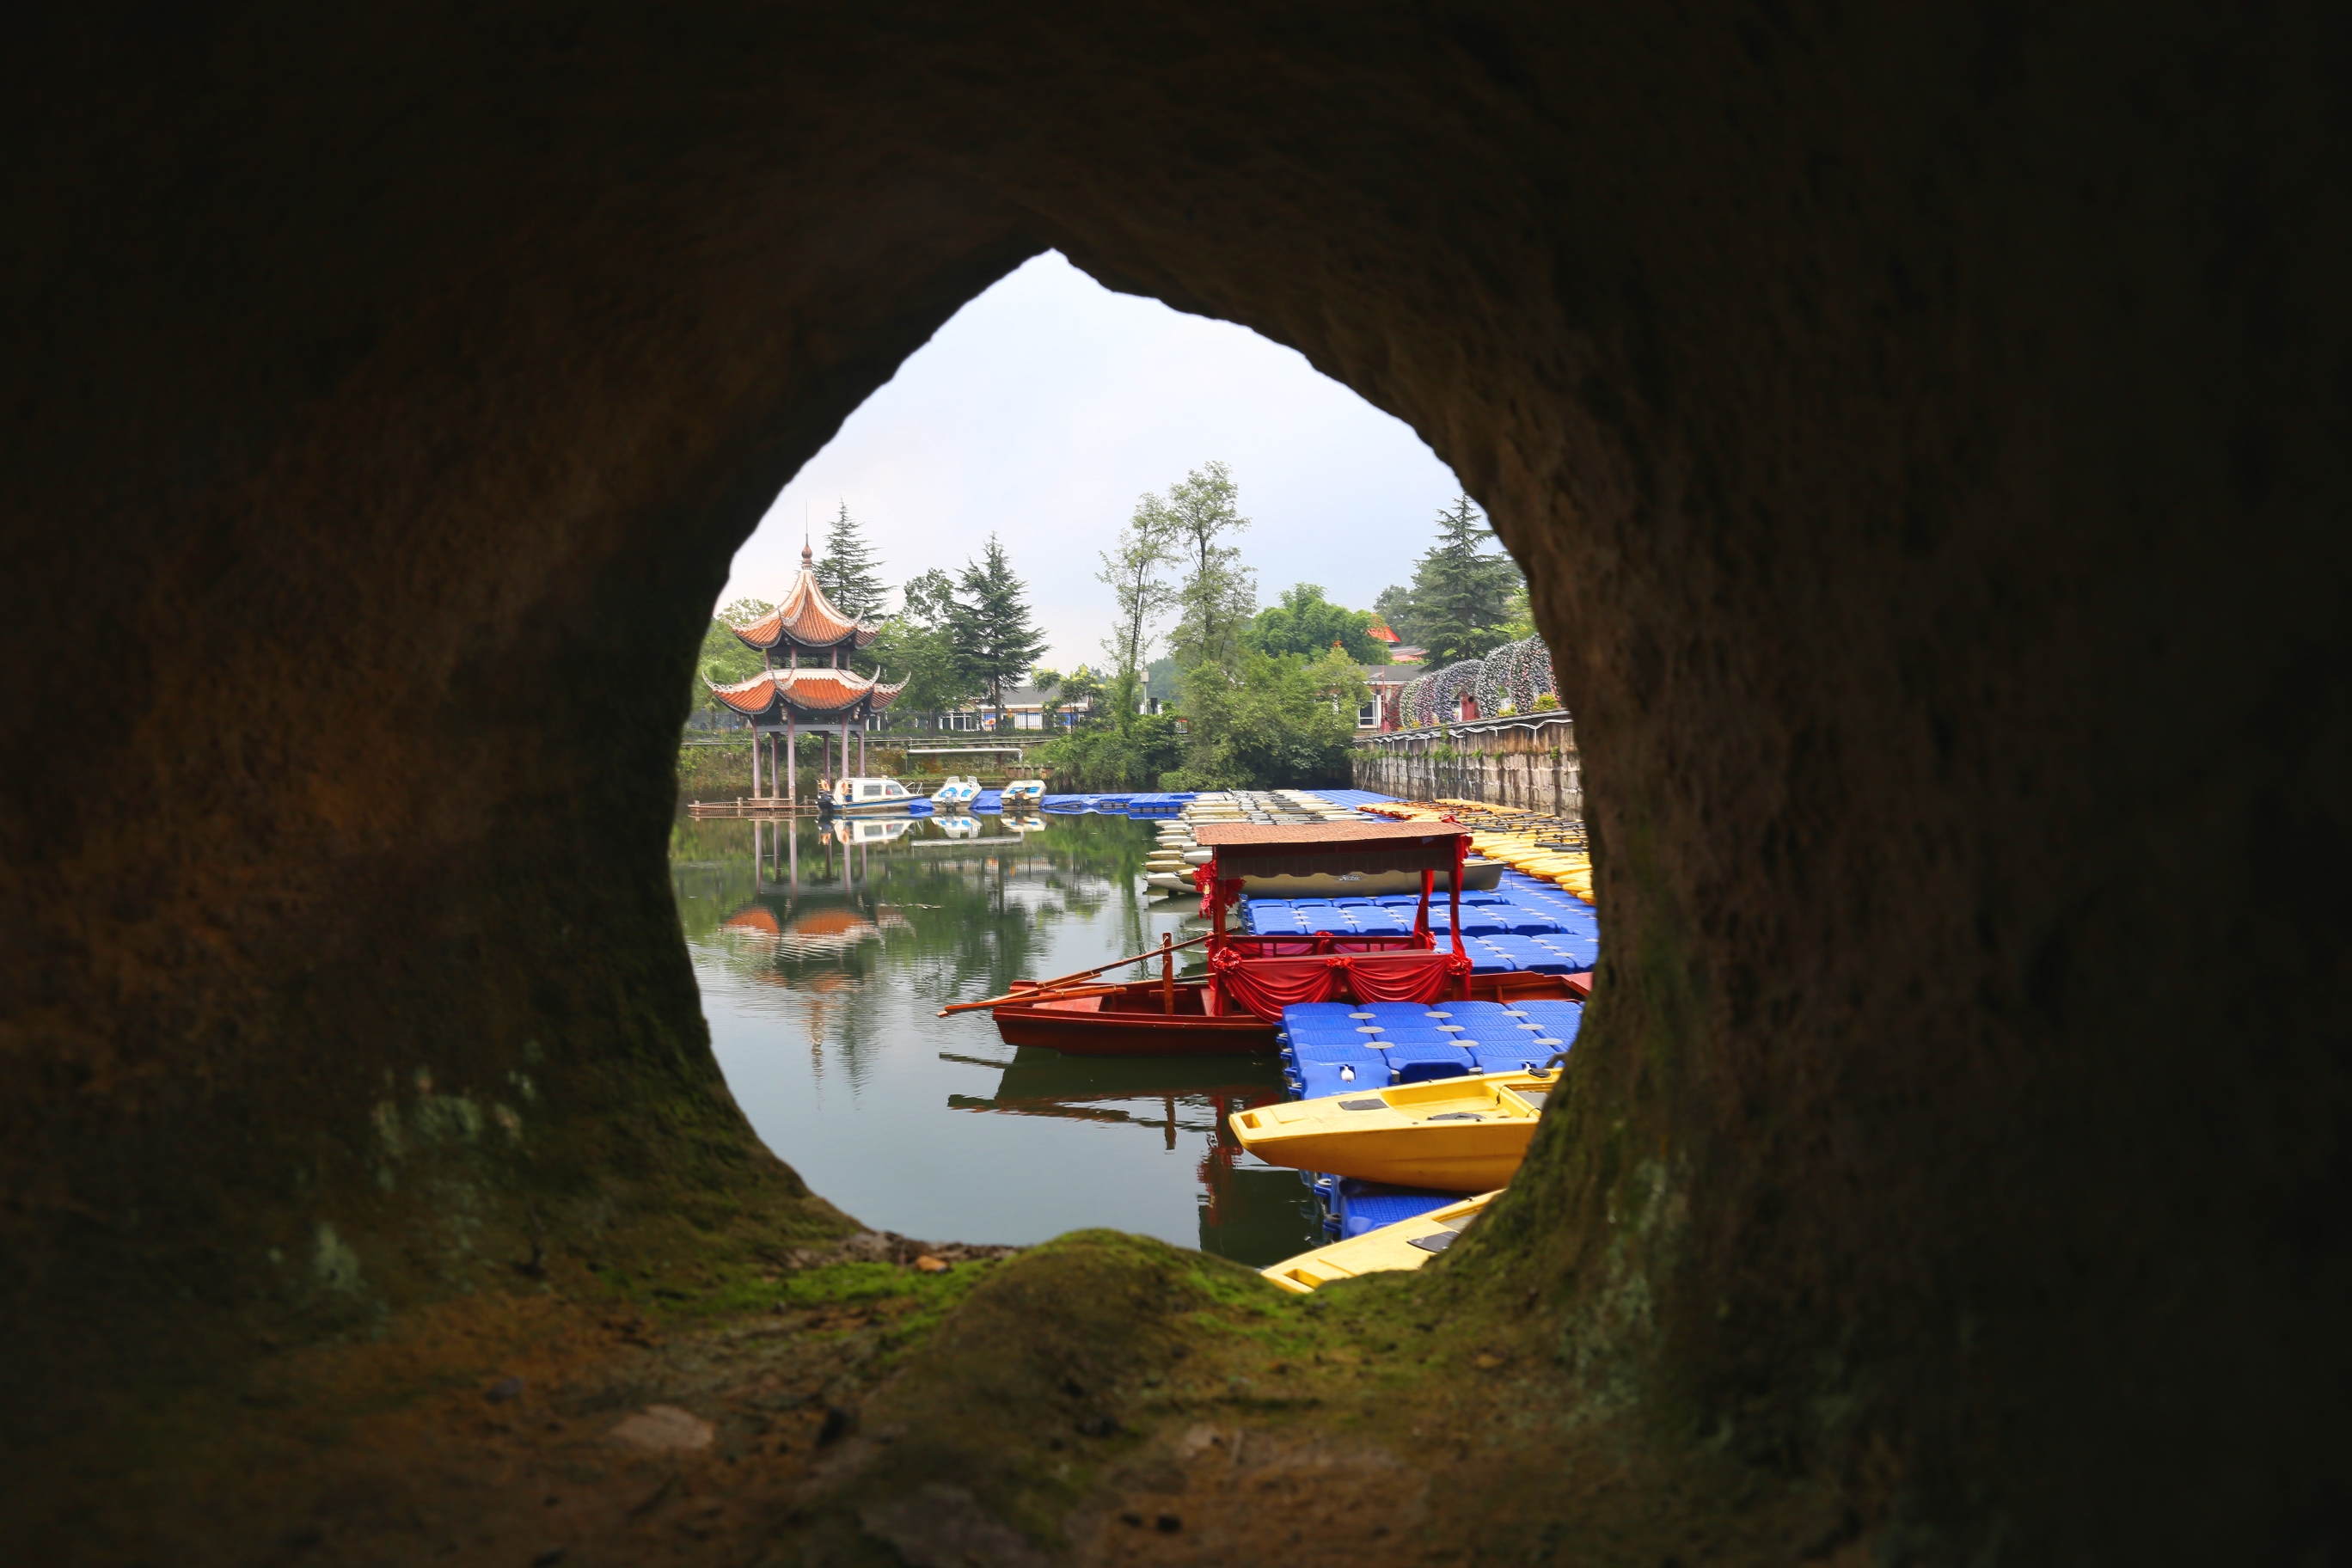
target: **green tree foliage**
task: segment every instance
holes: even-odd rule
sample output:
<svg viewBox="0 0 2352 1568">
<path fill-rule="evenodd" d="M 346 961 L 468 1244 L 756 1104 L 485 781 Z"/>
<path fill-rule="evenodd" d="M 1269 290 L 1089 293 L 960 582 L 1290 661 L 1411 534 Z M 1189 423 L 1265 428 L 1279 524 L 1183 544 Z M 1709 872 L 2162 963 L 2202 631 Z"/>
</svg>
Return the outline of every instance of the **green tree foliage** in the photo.
<svg viewBox="0 0 2352 1568">
<path fill-rule="evenodd" d="M 1502 629 L 1505 642 L 1522 641 L 1540 636 L 1535 626 L 1528 584 L 1523 578 L 1507 601 L 1506 620 Z"/>
<path fill-rule="evenodd" d="M 1383 589 L 1375 599 L 1374 613 L 1405 645 L 1422 647 L 1412 601 L 1412 589 L 1402 585 L 1391 585 Z"/>
<path fill-rule="evenodd" d="M 1187 766 L 1162 775 L 1163 789 L 1277 788 L 1325 784 L 1346 778 L 1357 710 L 1370 695 L 1345 652 L 1327 650 L 1319 659 L 1295 654 L 1276 658 L 1244 648 L 1233 672 L 1213 665 L 1196 666 L 1185 681 L 1185 715 L 1192 730 Z"/>
<path fill-rule="evenodd" d="M 903 588 L 901 611 L 887 624 L 864 654 L 887 679 L 905 679 L 909 683 L 894 706 L 905 712 L 934 712 L 952 709 L 977 695 L 977 689 L 967 680 L 957 663 L 949 622 L 955 586 L 945 572 L 934 569 L 911 579 Z"/>
<path fill-rule="evenodd" d="M 1025 586 L 1013 573 L 998 537 L 992 532 L 979 559 L 968 563 L 957 580 L 948 616 L 948 626 L 957 670 L 967 684 L 984 695 L 998 710 L 999 728 L 1003 722 L 1003 694 L 1007 683 L 1017 683 L 1044 649 L 1045 638 L 1032 619 L 1025 597 Z"/>
<path fill-rule="evenodd" d="M 1106 685 L 1102 679 L 1086 665 L 1080 665 L 1061 684 L 1061 696 L 1064 702 L 1073 708 L 1091 703 L 1097 722 L 1100 721 L 1106 694 Z"/>
<path fill-rule="evenodd" d="M 829 525 L 824 553 L 814 563 L 814 574 L 821 588 L 837 609 L 855 617 L 875 617 L 882 614 L 887 594 L 876 554 L 864 534 L 863 526 L 850 515 L 844 501 L 835 519 Z"/>
<path fill-rule="evenodd" d="M 1328 601 L 1320 585 L 1302 583 L 1286 591 L 1278 604 L 1259 612 L 1248 627 L 1244 641 L 1259 652 L 1274 656 L 1294 653 L 1318 658 L 1338 641 L 1359 665 L 1381 665 L 1389 662 L 1387 645 L 1368 634 L 1375 616 L 1370 612 L 1351 610 Z"/>
<path fill-rule="evenodd" d="M 728 605 L 709 622 L 698 657 L 696 676 L 690 686 L 691 707 L 697 711 L 719 717 L 730 711 L 709 693 L 707 684 L 727 684 L 749 679 L 762 668 L 761 654 L 745 645 L 728 625 L 750 623 L 770 613 L 774 606 L 762 600 L 746 598 Z"/>
<path fill-rule="evenodd" d="M 1115 630 L 1103 646 L 1111 661 L 1110 702 L 1113 718 L 1123 727 L 1135 717 L 1156 624 L 1175 601 L 1176 592 L 1162 574 L 1171 561 L 1175 538 L 1166 508 L 1153 497 L 1143 497 L 1110 551 L 1100 552 L 1102 569 L 1096 576 L 1113 590 L 1116 606 Z"/>
<path fill-rule="evenodd" d="M 1169 715 L 1130 716 L 1125 727 L 1107 722 L 1083 727 L 1053 740 L 1035 752 L 1055 779 L 1079 791 L 1136 791 L 1160 788 L 1160 780 L 1183 763 L 1187 739 L 1178 731 L 1176 719 Z"/>
<path fill-rule="evenodd" d="M 1222 541 L 1250 527 L 1250 520 L 1237 513 L 1237 489 L 1224 463 L 1211 461 L 1169 488 L 1164 499 L 1147 495 L 1138 500 L 1134 527 L 1164 533 L 1189 569 L 1175 596 L 1181 615 L 1171 640 L 1179 667 L 1188 669 L 1203 662 L 1231 665 L 1238 647 L 1239 635 L 1256 607 L 1254 574 L 1240 564 L 1239 549 Z"/>
<path fill-rule="evenodd" d="M 1454 506 L 1438 514 L 1439 541 L 1419 562 L 1411 595 L 1412 641 L 1428 649 L 1432 669 L 1464 659 L 1478 658 L 1512 637 L 1512 596 L 1524 585 L 1519 572 L 1507 555 L 1486 551 L 1494 537 L 1467 493 L 1459 496 Z"/>
<path fill-rule="evenodd" d="M 1029 684 L 1039 694 L 1041 711 L 1041 726 L 1049 732 L 1058 729 L 1057 717 L 1063 700 L 1064 676 L 1058 671 L 1043 665 L 1032 668 L 1028 677 Z"/>
</svg>

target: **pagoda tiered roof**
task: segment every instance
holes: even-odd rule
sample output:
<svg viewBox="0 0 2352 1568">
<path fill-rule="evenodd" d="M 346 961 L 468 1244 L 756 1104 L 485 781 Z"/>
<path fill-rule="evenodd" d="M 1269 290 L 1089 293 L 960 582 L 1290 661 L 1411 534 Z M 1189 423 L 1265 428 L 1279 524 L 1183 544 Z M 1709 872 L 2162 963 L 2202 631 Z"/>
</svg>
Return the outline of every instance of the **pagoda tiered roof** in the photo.
<svg viewBox="0 0 2352 1568">
<path fill-rule="evenodd" d="M 887 708 L 905 688 L 907 682 L 882 682 L 847 668 L 808 667 L 764 670 L 744 681 L 710 685 L 711 693 L 733 711 L 756 721 L 780 721 L 784 707 L 798 713 L 827 716 L 848 713 L 864 704 L 869 712 Z"/>
<path fill-rule="evenodd" d="M 846 646 L 862 648 L 871 643 L 881 628 L 880 624 L 845 615 L 833 605 L 815 579 L 812 549 L 804 543 L 800 572 L 780 605 L 765 616 L 743 626 L 729 623 L 730 630 L 747 646 L 763 652 L 778 648 L 824 649 Z"/>
</svg>

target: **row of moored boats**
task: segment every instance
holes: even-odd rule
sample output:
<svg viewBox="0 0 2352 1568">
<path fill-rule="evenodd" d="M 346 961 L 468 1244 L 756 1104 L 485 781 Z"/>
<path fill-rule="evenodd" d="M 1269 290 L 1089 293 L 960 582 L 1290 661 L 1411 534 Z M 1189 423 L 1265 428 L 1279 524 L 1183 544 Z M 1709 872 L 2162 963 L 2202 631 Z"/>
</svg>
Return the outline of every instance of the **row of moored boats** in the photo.
<svg viewBox="0 0 2352 1568">
<path fill-rule="evenodd" d="M 1006 1041 L 1093 1055 L 1192 1055 L 1279 1051 L 1286 1099 L 1230 1116 L 1233 1135 L 1256 1159 L 1297 1169 L 1316 1200 L 1328 1244 L 1263 1271 L 1277 1287 L 1301 1292 L 1363 1273 L 1414 1267 L 1451 1245 L 1518 1168 L 1579 1029 L 1599 943 L 1582 844 L 1549 822 L 1516 826 L 1486 811 L 1466 828 L 1453 812 L 1354 792 L 1204 793 L 1160 826 L 1143 874 L 1155 891 L 1201 897 L 1213 923 L 1207 966 L 1178 976 L 1172 947 L 1137 958 L 1160 971 L 1139 981 L 1105 980 L 1104 970 L 1021 988 L 992 1009 Z"/>
</svg>

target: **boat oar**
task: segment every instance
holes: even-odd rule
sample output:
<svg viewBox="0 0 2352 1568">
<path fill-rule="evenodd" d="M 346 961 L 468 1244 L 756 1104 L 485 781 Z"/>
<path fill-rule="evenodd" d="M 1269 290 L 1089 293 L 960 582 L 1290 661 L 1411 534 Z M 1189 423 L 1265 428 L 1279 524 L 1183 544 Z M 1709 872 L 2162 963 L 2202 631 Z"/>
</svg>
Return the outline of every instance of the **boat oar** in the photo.
<svg viewBox="0 0 2352 1568">
<path fill-rule="evenodd" d="M 1211 936 L 1205 934 L 1200 937 L 1071 973 L 1015 992 L 978 1001 L 952 1005 L 942 1008 L 937 1016 L 945 1016 L 954 1013 L 994 1006 L 1013 1000 L 1036 997 L 1040 994 L 1108 971 L 1160 957 L 1162 953 L 1183 950 L 1208 942 Z"/>
</svg>

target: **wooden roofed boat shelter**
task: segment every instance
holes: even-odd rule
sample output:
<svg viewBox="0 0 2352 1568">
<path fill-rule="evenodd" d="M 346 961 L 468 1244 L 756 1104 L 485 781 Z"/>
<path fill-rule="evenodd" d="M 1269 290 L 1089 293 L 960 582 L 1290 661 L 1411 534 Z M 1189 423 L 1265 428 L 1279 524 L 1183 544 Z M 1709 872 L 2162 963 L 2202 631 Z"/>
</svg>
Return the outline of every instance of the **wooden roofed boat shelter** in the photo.
<svg viewBox="0 0 2352 1568">
<path fill-rule="evenodd" d="M 761 674 L 740 682 L 709 685 L 714 697 L 753 725 L 752 796 L 788 803 L 796 798 L 793 748 L 800 730 L 825 737 L 826 756 L 820 760 L 820 773 L 837 777 L 864 773 L 866 735 L 873 714 L 889 706 L 906 687 L 863 675 L 846 665 L 844 655 L 870 645 L 883 625 L 844 614 L 831 603 L 815 578 L 812 549 L 804 543 L 799 573 L 781 604 L 756 621 L 729 627 L 740 640 L 763 656 Z M 769 795 L 760 790 L 764 752 Z M 832 761 L 835 736 L 839 740 L 839 765 Z M 850 747 L 854 734 L 857 750 L 853 769 Z"/>
<path fill-rule="evenodd" d="M 1010 994 L 962 1006 L 989 1007 L 1004 1041 L 1087 1056 L 1230 1055 L 1273 1049 L 1286 1006 L 1343 998 L 1362 1003 L 1582 997 L 1576 977 L 1517 973 L 1475 976 L 1459 936 L 1460 870 L 1468 847 L 1468 831 L 1452 823 L 1363 821 L 1287 825 L 1203 824 L 1196 836 L 1214 857 L 1197 875 L 1212 929 L 1207 975 L 1177 980 L 1171 945 L 1053 981 L 1016 981 Z M 1411 931 L 1237 934 L 1227 931 L 1224 912 L 1249 876 L 1399 871 L 1420 871 L 1423 889 Z M 1456 915 L 1442 949 L 1431 931 L 1430 903 L 1439 872 L 1453 872 L 1448 896 Z M 1105 973 L 1157 958 L 1162 968 L 1157 980 L 1104 981 Z"/>
<path fill-rule="evenodd" d="M 1284 1006 L 1348 995 L 1358 1001 L 1434 1001 L 1450 994 L 1466 997 L 1471 963 L 1458 935 L 1461 870 L 1469 845 L 1468 831 L 1450 823 L 1324 822 L 1292 824 L 1207 823 L 1197 829 L 1197 842 L 1213 855 L 1201 880 L 1213 929 L 1209 962 L 1213 978 L 1233 1001 L 1260 1016 L 1278 1018 Z M 1225 929 L 1225 912 L 1249 877 L 1393 872 L 1421 872 L 1422 889 L 1413 931 L 1407 934 L 1231 935 Z M 1429 908 L 1437 873 L 1449 873 L 1449 950 L 1439 952 L 1430 929 Z"/>
</svg>

